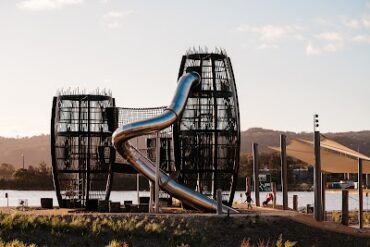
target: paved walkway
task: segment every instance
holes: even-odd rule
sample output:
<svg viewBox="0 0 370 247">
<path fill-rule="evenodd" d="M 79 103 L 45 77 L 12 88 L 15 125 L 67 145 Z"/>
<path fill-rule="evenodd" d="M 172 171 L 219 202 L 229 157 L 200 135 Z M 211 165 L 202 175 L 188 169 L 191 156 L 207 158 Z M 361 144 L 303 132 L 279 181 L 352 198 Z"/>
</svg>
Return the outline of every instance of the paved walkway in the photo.
<svg viewBox="0 0 370 247">
<path fill-rule="evenodd" d="M 285 210 L 275 209 L 268 207 L 255 207 L 251 210 L 247 210 L 246 204 L 240 204 L 236 206 L 241 211 L 241 215 L 247 213 L 249 214 L 254 213 L 261 216 L 276 216 L 288 218 L 294 221 L 317 228 L 324 230 L 331 231 L 363 237 L 370 237 L 370 228 L 359 229 L 357 225 L 348 227 L 335 222 L 329 221 L 318 222 L 314 219 L 312 214 L 307 214 L 298 212 L 291 210 Z"/>
</svg>

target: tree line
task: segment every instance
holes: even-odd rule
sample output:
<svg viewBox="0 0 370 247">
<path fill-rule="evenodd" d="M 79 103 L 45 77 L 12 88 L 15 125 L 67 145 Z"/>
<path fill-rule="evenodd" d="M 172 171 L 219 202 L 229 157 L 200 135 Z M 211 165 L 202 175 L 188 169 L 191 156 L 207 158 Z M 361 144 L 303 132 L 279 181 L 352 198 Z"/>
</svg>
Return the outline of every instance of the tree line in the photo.
<svg viewBox="0 0 370 247">
<path fill-rule="evenodd" d="M 17 169 L 11 164 L 5 163 L 0 164 L 0 189 L 23 190 L 54 190 L 51 167 L 44 162 L 40 162 L 37 166 L 30 166 L 26 169 L 21 168 Z M 288 173 L 288 184 L 295 189 L 299 189 L 299 185 L 304 184 L 312 185 L 312 167 L 306 168 L 306 165 L 299 161 L 289 157 L 287 157 Z M 271 181 L 276 182 L 279 187 L 281 178 L 280 171 L 280 157 L 279 153 L 263 152 L 259 154 L 259 159 L 260 173 L 267 173 L 271 175 Z M 253 156 L 249 153 L 242 153 L 240 157 L 240 166 L 239 173 L 238 190 L 245 190 L 245 177 L 253 177 Z M 120 174 L 115 174 L 113 182 L 113 190 L 127 190 L 136 189 L 136 176 Z M 330 181 L 337 181 L 341 179 L 342 174 L 333 174 L 327 179 Z M 142 189 L 147 189 L 147 183 L 145 179 L 141 179 L 140 183 Z M 305 175 L 300 175 L 296 171 L 300 170 L 303 170 Z"/>
<path fill-rule="evenodd" d="M 0 189 L 21 190 L 53 190 L 53 183 L 52 176 L 51 167 L 44 162 L 40 162 L 36 167 L 30 166 L 26 169 L 21 168 L 17 169 L 11 164 L 5 163 L 0 164 Z"/>
</svg>

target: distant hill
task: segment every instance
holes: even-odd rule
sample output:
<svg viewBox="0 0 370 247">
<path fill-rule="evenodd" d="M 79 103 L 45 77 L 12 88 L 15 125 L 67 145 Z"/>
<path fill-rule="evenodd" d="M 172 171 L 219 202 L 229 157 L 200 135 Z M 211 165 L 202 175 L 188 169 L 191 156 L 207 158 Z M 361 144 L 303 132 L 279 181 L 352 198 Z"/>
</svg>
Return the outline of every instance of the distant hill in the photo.
<svg viewBox="0 0 370 247">
<path fill-rule="evenodd" d="M 280 134 L 287 134 L 288 143 L 290 138 L 298 138 L 312 140 L 313 136 L 312 133 L 303 132 L 299 133 L 293 132 L 286 132 L 266 129 L 260 128 L 251 128 L 241 133 L 241 152 L 251 152 L 252 144 L 254 142 L 258 143 L 261 151 L 268 151 L 267 146 L 279 146 L 280 142 Z M 349 132 L 327 133 L 322 133 L 326 136 L 352 149 L 357 150 L 360 146 L 360 152 L 370 156 L 370 131 L 362 131 L 354 132 Z"/>
<path fill-rule="evenodd" d="M 9 163 L 13 165 L 18 168 L 22 167 L 22 153 L 24 154 L 25 162 L 25 166 L 27 167 L 31 165 L 36 166 L 43 161 L 48 164 L 51 164 L 50 145 L 49 135 L 39 135 L 41 136 L 36 136 L 20 138 L 8 138 L 0 137 L 0 163 Z"/>
<path fill-rule="evenodd" d="M 30 165 L 37 166 L 37 164 L 43 161 L 50 165 L 51 164 L 50 147 L 50 142 L 49 135 L 42 135 L 38 136 L 21 138 L 6 138 L 0 137 L 0 163 L 9 163 L 20 169 L 22 165 L 22 159 L 21 154 L 24 152 L 26 168 Z M 251 147 L 253 142 L 259 143 L 260 149 L 262 151 L 268 151 L 267 146 L 279 146 L 279 134 L 284 133 L 290 138 L 295 138 L 312 139 L 312 133 L 308 133 L 304 132 L 300 133 L 279 131 L 260 128 L 251 128 L 241 133 L 241 152 L 251 152 Z M 325 135 L 355 150 L 356 150 L 359 145 L 361 148 L 361 152 L 370 156 L 370 131 L 359 131 L 357 132 L 326 133 Z"/>
</svg>

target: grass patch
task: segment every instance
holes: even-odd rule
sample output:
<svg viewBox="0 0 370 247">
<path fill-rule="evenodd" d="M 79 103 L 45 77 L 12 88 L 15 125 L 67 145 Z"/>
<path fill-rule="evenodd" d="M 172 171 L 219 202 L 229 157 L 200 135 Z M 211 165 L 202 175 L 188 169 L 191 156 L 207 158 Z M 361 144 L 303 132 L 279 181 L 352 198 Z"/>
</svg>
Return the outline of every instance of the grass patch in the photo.
<svg viewBox="0 0 370 247">
<path fill-rule="evenodd" d="M 280 217 L 258 217 L 249 215 L 244 217 L 221 217 L 188 215 L 165 215 L 151 216 L 143 214 L 135 215 L 101 215 L 97 214 L 56 216 L 38 216 L 22 214 L 0 214 L 0 232 L 1 246 L 47 246 L 124 246 L 219 246 L 265 246 L 290 247 L 295 246 L 297 240 L 300 246 L 326 246 L 334 242 L 343 243 L 344 246 L 350 246 L 354 239 L 344 235 L 321 231 Z M 366 246 L 370 244 L 367 239 L 358 238 L 355 242 L 362 246 Z"/>
</svg>

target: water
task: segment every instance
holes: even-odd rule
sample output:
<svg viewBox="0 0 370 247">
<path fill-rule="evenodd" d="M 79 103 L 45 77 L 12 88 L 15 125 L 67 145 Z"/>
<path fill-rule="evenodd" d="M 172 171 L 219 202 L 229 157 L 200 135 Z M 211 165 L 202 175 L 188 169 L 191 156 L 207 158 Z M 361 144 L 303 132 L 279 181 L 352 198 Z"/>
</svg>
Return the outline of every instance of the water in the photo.
<svg viewBox="0 0 370 247">
<path fill-rule="evenodd" d="M 7 207 L 7 200 L 4 193 L 8 193 L 9 197 L 9 206 L 19 206 L 19 200 L 27 200 L 28 206 L 35 207 L 40 206 L 40 198 L 46 197 L 49 198 L 53 198 L 53 202 L 54 206 L 58 206 L 55 191 L 32 191 L 10 190 L 0 190 L 0 207 Z M 298 207 L 304 207 L 308 204 L 313 204 L 314 196 L 313 192 L 297 192 L 288 192 L 289 207 L 293 207 L 292 203 L 293 195 L 298 195 Z M 341 210 L 341 191 L 330 191 L 326 193 L 326 211 L 337 210 Z M 136 191 L 111 191 L 111 200 L 123 203 L 126 200 L 131 200 L 135 205 L 137 202 L 137 195 Z M 358 194 L 355 192 L 349 194 L 349 209 L 358 209 Z M 239 203 L 245 201 L 245 196 L 244 191 L 237 191 L 235 195 L 234 201 Z M 365 210 L 369 209 L 369 198 L 364 193 L 364 200 L 363 204 Z M 277 204 L 282 204 L 282 193 L 277 191 Z M 268 192 L 260 192 L 260 202 L 264 201 Z M 149 191 L 141 191 L 139 196 L 149 196 Z M 252 191 L 252 197 L 254 200 L 254 194 Z M 243 197 L 239 197 L 241 193 Z"/>
</svg>

